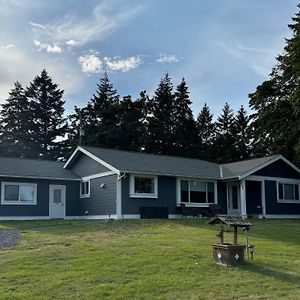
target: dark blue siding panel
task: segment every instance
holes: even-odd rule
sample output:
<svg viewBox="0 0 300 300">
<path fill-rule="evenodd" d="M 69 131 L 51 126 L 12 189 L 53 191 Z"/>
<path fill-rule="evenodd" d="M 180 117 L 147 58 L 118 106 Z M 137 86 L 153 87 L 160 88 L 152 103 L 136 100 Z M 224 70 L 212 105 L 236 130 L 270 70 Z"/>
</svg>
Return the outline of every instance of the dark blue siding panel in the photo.
<svg viewBox="0 0 300 300">
<path fill-rule="evenodd" d="M 70 170 L 82 177 L 91 175 L 111 171 L 105 167 L 91 158 L 84 154 L 80 154 L 72 165 L 71 164 Z"/>
<path fill-rule="evenodd" d="M 218 197 L 218 204 L 221 205 L 222 211 L 221 213 L 223 214 L 227 214 L 227 192 L 226 183 L 224 182 L 218 181 L 217 185 Z"/>
<path fill-rule="evenodd" d="M 3 176 L 0 180 L 2 182 L 30 183 L 37 184 L 37 205 L 5 205 L 0 203 L 0 216 L 10 217 L 17 216 L 39 217 L 44 216 L 49 216 L 49 187 L 51 184 L 56 185 L 66 185 L 66 215 L 78 215 L 79 211 L 79 181 L 50 180 L 14 178 L 3 178 Z M 0 187 L 1 190 L 1 184 Z"/>
<path fill-rule="evenodd" d="M 169 214 L 173 214 L 180 213 L 179 209 L 176 206 L 176 177 L 158 176 L 158 198 L 129 198 L 129 175 L 122 179 L 122 214 L 140 214 L 140 207 L 168 207 Z"/>
<path fill-rule="evenodd" d="M 300 174 L 297 172 L 291 167 L 283 161 L 281 160 L 279 160 L 262 169 L 254 173 L 253 175 L 267 176 L 271 177 L 275 177 L 290 178 L 298 179 L 300 178 Z"/>
<path fill-rule="evenodd" d="M 99 178 L 93 179 L 90 182 L 90 198 L 84 198 L 80 199 L 81 207 L 81 215 L 107 215 L 116 214 L 116 195 L 117 175 L 110 175 L 112 176 L 107 176 Z M 102 184 L 104 184 L 104 188 L 100 188 Z"/>
<path fill-rule="evenodd" d="M 265 190 L 266 210 L 266 214 L 290 214 L 295 215 L 299 214 L 300 216 L 300 203 L 278 203 L 277 200 L 277 192 L 276 181 L 265 181 Z"/>
<path fill-rule="evenodd" d="M 261 182 L 257 181 L 248 181 L 247 179 L 246 184 L 246 208 L 247 214 L 251 215 L 258 215 L 262 214 L 262 210 L 261 193 Z"/>
</svg>

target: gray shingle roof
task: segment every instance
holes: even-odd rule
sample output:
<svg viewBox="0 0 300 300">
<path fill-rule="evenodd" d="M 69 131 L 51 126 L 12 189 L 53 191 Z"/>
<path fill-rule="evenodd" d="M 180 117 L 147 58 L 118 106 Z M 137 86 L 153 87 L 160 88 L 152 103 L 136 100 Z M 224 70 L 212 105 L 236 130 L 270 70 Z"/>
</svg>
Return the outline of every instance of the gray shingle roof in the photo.
<svg viewBox="0 0 300 300">
<path fill-rule="evenodd" d="M 241 161 L 225 164 L 221 165 L 223 173 L 223 178 L 237 177 L 250 171 L 272 160 L 277 157 L 280 157 L 280 155 L 272 155 L 274 156 L 269 156 L 260 158 Z"/>
<path fill-rule="evenodd" d="M 131 172 L 166 175 L 188 177 L 211 179 L 219 178 L 219 165 L 217 164 L 201 160 L 162 155 L 158 155 L 127 151 L 81 146 L 83 148 L 92 154 L 119 170 L 125 172 Z"/>
<path fill-rule="evenodd" d="M 5 176 L 37 178 L 62 179 L 80 179 L 77 175 L 70 171 L 63 168 L 63 163 L 53 161 L 33 159 L 14 158 L 4 157 L 0 157 L 0 176 Z"/>
</svg>

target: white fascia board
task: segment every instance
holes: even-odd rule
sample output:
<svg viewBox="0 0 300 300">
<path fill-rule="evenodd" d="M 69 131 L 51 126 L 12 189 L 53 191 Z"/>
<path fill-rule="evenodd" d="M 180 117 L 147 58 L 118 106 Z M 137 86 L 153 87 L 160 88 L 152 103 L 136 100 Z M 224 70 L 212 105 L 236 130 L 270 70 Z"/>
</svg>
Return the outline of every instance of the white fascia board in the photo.
<svg viewBox="0 0 300 300">
<path fill-rule="evenodd" d="M 104 161 L 91 153 L 88 151 L 79 146 L 78 146 L 74 152 L 68 160 L 63 167 L 66 168 L 67 168 L 70 163 L 78 152 L 79 151 L 83 153 L 89 157 L 107 168 L 117 174 L 120 174 L 120 170 L 117 169 Z"/>
<path fill-rule="evenodd" d="M 41 180 L 39 179 L 48 180 L 55 180 L 72 181 L 80 181 L 83 179 L 79 178 L 65 178 L 45 177 L 31 176 L 7 175 L 0 174 L 0 177 L 4 177 L 17 179 L 18 178 L 26 179 Z"/>
</svg>

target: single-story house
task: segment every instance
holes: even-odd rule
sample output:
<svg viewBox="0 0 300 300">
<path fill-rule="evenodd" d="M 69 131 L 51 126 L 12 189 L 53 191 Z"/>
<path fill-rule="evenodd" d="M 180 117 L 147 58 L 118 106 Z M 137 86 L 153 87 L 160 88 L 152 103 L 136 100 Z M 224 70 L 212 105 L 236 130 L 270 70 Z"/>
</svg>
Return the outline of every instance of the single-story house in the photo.
<svg viewBox="0 0 300 300">
<path fill-rule="evenodd" d="M 220 206 L 223 214 L 236 215 L 244 217 L 251 216 L 270 218 L 300 218 L 300 170 L 293 164 L 282 156 L 278 155 L 220 165 L 203 160 L 90 147 L 78 146 L 66 163 L 49 161 L 17 158 L 0 158 L 0 177 L 1 187 L 0 220 L 37 219 L 78 219 L 82 218 L 93 219 L 115 219 L 138 218 L 166 216 L 170 218 L 181 217 L 181 206 L 202 208 L 214 203 Z"/>
</svg>

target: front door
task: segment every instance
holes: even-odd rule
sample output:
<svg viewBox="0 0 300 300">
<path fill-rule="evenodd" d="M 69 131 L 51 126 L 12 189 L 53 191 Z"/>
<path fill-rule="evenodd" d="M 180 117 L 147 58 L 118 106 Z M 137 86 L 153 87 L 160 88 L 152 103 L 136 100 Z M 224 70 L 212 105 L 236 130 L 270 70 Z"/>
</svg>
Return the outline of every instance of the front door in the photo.
<svg viewBox="0 0 300 300">
<path fill-rule="evenodd" d="M 66 189 L 65 185 L 50 185 L 50 193 L 49 198 L 50 204 L 49 202 L 50 208 L 50 218 L 56 219 L 61 218 L 62 220 L 65 216 L 65 203 L 66 193 Z"/>
<path fill-rule="evenodd" d="M 241 213 L 240 193 L 239 188 L 239 183 L 229 183 L 227 184 L 228 188 L 228 215 L 240 215 Z"/>
</svg>

